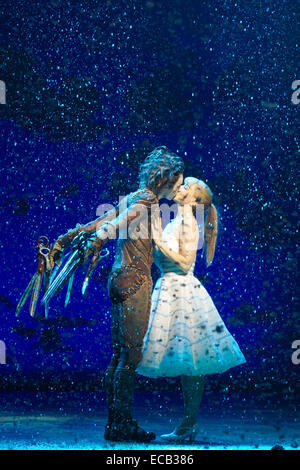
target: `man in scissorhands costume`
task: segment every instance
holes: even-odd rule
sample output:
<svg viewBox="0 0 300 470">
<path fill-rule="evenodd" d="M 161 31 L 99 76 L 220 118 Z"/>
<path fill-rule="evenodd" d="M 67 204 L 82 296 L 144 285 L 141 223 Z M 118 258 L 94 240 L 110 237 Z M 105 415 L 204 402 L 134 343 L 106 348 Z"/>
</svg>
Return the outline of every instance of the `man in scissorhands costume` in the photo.
<svg viewBox="0 0 300 470">
<path fill-rule="evenodd" d="M 136 368 L 142 357 L 143 339 L 147 330 L 150 312 L 152 287 L 151 267 L 153 260 L 153 243 L 151 233 L 151 215 L 159 216 L 158 200 L 162 197 L 172 200 L 183 181 L 183 171 L 184 165 L 182 159 L 163 145 L 154 149 L 140 166 L 138 190 L 129 194 L 116 208 L 86 225 L 77 224 L 76 228 L 59 237 L 55 243 L 51 252 L 52 262 L 57 261 L 64 249 L 68 247 L 75 236 L 82 231 L 97 235 L 86 253 L 85 262 L 92 253 L 94 261 L 107 240 L 118 237 L 115 260 L 108 281 L 108 289 L 112 305 L 111 333 L 113 348 L 113 354 L 105 376 L 105 388 L 108 406 L 108 423 L 105 427 L 104 437 L 108 440 L 133 440 L 145 443 L 156 438 L 154 433 L 144 431 L 131 416 L 131 407 L 135 384 Z M 136 224 L 140 236 L 119 237 L 122 229 Z M 155 205 L 156 211 L 152 212 Z"/>
</svg>

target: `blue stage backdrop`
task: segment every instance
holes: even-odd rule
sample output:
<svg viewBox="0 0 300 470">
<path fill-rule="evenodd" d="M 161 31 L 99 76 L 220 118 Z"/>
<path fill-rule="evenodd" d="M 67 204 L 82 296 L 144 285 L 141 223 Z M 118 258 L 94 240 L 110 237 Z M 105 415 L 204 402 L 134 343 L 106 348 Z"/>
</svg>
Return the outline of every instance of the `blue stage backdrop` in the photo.
<svg viewBox="0 0 300 470">
<path fill-rule="evenodd" d="M 250 2 L 198 1 L 107 1 L 61 2 L 49 0 L 30 3 L 22 1 L 6 6 L 5 21 L 2 26 L 0 79 L 6 84 L 6 103 L 1 102 L 1 234 L 0 339 L 6 347 L 6 364 L 0 364 L 1 390 L 101 390 L 103 375 L 111 354 L 110 325 L 110 305 L 106 285 L 115 250 L 115 242 L 109 242 L 110 255 L 96 272 L 85 298 L 80 294 L 84 271 L 77 272 L 69 305 L 64 309 L 65 289 L 51 301 L 48 320 L 40 303 L 35 318 L 29 317 L 29 301 L 16 319 L 14 310 L 36 267 L 35 250 L 37 237 L 45 235 L 52 241 L 78 223 L 86 223 L 96 218 L 97 207 L 103 203 L 119 203 L 119 197 L 137 189 L 138 165 L 155 146 L 165 145 L 182 156 L 185 162 L 185 176 L 194 176 L 207 182 L 214 194 L 214 202 L 219 212 L 220 226 L 215 259 L 208 269 L 199 253 L 196 274 L 208 290 L 229 330 L 236 338 L 248 362 L 223 374 L 208 377 L 208 388 L 231 390 L 256 390 L 269 396 L 278 391 L 287 399 L 296 393 L 300 365 L 292 359 L 294 342 L 299 339 L 297 255 L 298 251 L 297 188 L 300 152 L 299 120 L 300 104 L 292 100 L 292 83 L 299 78 L 299 19 L 295 3 L 286 0 Z M 148 380 L 139 377 L 138 387 L 171 389 L 178 386 L 177 379 Z M 158 269 L 153 266 L 153 280 L 158 279 Z"/>
</svg>

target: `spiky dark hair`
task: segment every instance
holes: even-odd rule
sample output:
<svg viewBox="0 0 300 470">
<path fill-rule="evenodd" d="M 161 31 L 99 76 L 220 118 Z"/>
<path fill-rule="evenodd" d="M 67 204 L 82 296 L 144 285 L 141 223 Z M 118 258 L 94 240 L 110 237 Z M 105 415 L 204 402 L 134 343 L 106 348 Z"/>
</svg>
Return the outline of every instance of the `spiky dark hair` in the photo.
<svg viewBox="0 0 300 470">
<path fill-rule="evenodd" d="M 176 182 L 179 176 L 184 170 L 184 163 L 181 157 L 175 153 L 171 151 L 165 146 L 160 146 L 155 148 L 148 154 L 144 162 L 140 164 L 139 173 L 139 187 L 146 187 L 156 194 L 158 193 L 160 188 L 168 182 L 171 184 Z"/>
</svg>

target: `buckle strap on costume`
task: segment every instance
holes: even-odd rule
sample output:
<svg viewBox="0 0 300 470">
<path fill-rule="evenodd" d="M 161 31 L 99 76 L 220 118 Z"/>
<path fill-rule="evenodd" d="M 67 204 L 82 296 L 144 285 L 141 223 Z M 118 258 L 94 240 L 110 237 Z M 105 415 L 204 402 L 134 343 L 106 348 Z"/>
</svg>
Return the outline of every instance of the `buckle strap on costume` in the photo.
<svg viewBox="0 0 300 470">
<path fill-rule="evenodd" d="M 134 294 L 140 287 L 142 285 L 149 279 L 149 275 L 145 273 L 142 269 L 132 265 L 123 265 L 112 272 L 110 276 L 112 280 L 119 275 L 120 272 L 132 273 L 134 272 L 138 275 L 135 279 L 134 284 L 131 284 L 127 286 L 123 286 L 122 289 L 122 296 L 123 300 L 128 297 Z"/>
</svg>

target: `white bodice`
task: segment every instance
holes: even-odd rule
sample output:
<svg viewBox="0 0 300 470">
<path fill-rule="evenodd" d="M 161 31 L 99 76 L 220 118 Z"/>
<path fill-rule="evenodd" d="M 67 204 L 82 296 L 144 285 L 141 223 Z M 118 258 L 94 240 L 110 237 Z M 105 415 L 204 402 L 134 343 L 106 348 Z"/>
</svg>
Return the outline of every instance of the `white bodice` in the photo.
<svg viewBox="0 0 300 470">
<path fill-rule="evenodd" d="M 176 218 L 167 224 L 162 233 L 162 241 L 168 245 L 168 247 L 177 253 L 179 252 L 179 243 L 178 238 L 182 221 L 182 216 L 177 214 Z M 154 249 L 154 261 L 160 270 L 162 275 L 165 273 L 172 272 L 183 275 L 186 274 L 193 274 L 196 260 L 196 252 L 195 254 L 195 258 L 192 265 L 187 273 L 181 270 L 171 259 L 166 256 L 156 247 Z"/>
</svg>

